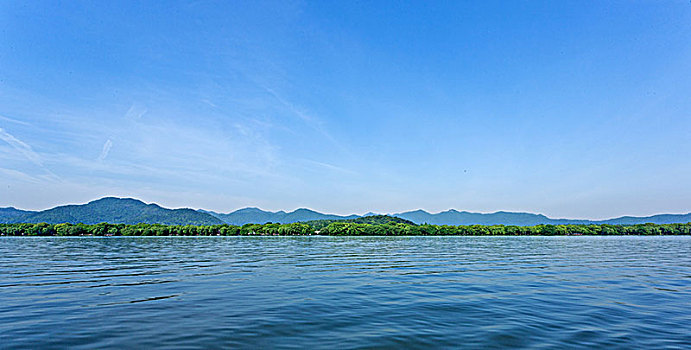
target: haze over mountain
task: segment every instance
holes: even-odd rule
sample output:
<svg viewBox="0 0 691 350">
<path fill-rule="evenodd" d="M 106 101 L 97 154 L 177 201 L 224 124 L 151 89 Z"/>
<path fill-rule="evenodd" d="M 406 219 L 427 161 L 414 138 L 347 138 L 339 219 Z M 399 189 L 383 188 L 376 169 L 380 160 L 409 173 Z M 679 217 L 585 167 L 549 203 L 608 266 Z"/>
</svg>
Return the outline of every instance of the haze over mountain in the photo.
<svg viewBox="0 0 691 350">
<path fill-rule="evenodd" d="M 147 204 L 137 199 L 106 197 L 81 205 L 65 205 L 42 211 L 26 211 L 13 208 L 0 208 L 0 223 L 38 222 L 57 223 L 67 222 L 93 224 L 102 222 L 131 224 L 142 223 L 151 223 L 185 225 L 208 225 L 225 223 L 235 225 L 241 225 L 249 223 L 288 223 L 323 220 L 350 220 L 377 214 L 371 213 L 363 215 L 338 215 L 321 213 L 313 210 L 302 208 L 290 212 L 280 211 L 274 212 L 262 210 L 258 208 L 245 208 L 227 213 L 219 213 L 211 211 L 187 209 L 167 209 L 154 204 Z M 425 223 L 439 225 L 498 225 L 496 224 L 527 226 L 542 224 L 630 224 L 653 223 L 659 224 L 691 222 L 691 214 L 664 214 L 642 217 L 626 216 L 604 220 L 553 219 L 541 214 L 499 211 L 494 213 L 475 213 L 453 209 L 433 214 L 421 209 L 389 215 L 420 224 Z"/>
</svg>

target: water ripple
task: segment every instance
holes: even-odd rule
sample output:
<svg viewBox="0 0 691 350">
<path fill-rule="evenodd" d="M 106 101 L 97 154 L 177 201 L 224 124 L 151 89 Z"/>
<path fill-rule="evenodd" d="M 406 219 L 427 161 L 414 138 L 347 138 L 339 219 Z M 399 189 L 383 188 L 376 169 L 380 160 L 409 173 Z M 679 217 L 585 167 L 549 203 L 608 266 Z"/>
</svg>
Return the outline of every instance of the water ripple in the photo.
<svg viewBox="0 0 691 350">
<path fill-rule="evenodd" d="M 402 348 L 596 348 L 683 348 L 691 345 L 691 237 L 250 237 L 24 238 L 2 237 L 0 247 L 0 348 Z"/>
</svg>

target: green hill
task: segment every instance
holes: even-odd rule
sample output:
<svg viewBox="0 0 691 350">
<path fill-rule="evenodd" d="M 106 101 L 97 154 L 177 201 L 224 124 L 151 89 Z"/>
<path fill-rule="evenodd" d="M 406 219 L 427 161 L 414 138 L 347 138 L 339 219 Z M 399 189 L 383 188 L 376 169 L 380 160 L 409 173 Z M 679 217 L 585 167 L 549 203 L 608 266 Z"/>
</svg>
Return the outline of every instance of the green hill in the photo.
<svg viewBox="0 0 691 350">
<path fill-rule="evenodd" d="M 398 223 L 416 226 L 414 222 L 401 218 L 385 215 L 372 215 L 368 216 L 350 219 L 332 220 L 316 220 L 304 222 L 304 223 L 308 224 L 314 228 L 315 230 L 319 230 L 325 227 L 334 222 L 354 223 L 375 225 L 379 225 L 391 223 Z"/>
<path fill-rule="evenodd" d="M 103 222 L 129 224 L 141 223 L 175 225 L 204 225 L 223 224 L 221 220 L 211 215 L 190 209 L 167 209 L 154 204 L 148 204 L 135 199 L 107 197 L 81 205 L 71 205 L 61 206 L 38 212 L 11 213 L 14 215 L 5 217 L 3 221 L 7 223 L 38 223 L 42 222 L 51 223 L 74 223 L 95 224 Z"/>
</svg>

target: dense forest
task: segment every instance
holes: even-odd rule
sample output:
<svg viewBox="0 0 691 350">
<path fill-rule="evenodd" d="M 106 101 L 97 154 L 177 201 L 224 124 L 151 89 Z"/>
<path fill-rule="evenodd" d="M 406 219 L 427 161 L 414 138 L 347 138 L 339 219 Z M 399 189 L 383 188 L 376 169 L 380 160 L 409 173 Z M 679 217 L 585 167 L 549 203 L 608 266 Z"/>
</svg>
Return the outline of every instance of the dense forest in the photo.
<svg viewBox="0 0 691 350">
<path fill-rule="evenodd" d="M 533 235 L 543 236 L 564 235 L 691 235 L 691 223 L 681 224 L 595 225 L 546 225 L 526 226 L 482 225 L 460 226 L 418 225 L 393 220 L 381 223 L 385 218 L 376 218 L 367 223 L 340 221 L 325 224 L 325 222 L 280 224 L 272 223 L 237 226 L 224 224 L 220 225 L 180 225 L 138 224 L 134 225 L 101 223 L 93 225 L 64 223 L 60 224 L 52 224 L 42 223 L 0 224 L 0 235 L 5 236 L 179 236 L 241 236 L 260 235 L 265 236 L 280 235 L 375 236 L 415 236 L 419 235 L 438 236 L 454 235 L 483 236 Z"/>
<path fill-rule="evenodd" d="M 411 225 L 415 226 L 416 224 L 414 222 L 401 218 L 392 216 L 384 215 L 369 215 L 371 216 L 360 217 L 351 219 L 333 220 L 317 220 L 307 221 L 303 223 L 310 225 L 314 230 L 320 230 L 335 222 L 348 223 L 364 224 L 375 225 L 379 225 L 397 223 Z"/>
</svg>

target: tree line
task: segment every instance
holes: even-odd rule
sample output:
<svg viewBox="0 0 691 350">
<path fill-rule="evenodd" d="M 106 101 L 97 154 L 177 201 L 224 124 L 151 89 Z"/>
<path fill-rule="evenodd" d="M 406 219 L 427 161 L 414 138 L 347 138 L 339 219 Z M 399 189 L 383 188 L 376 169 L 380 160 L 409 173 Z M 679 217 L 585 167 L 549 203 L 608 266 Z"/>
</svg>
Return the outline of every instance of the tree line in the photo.
<svg viewBox="0 0 691 350">
<path fill-rule="evenodd" d="M 309 225 L 315 230 L 320 230 L 326 227 L 330 224 L 335 222 L 344 223 L 353 223 L 362 224 L 379 225 L 395 223 L 398 223 L 416 226 L 416 224 L 409 220 L 397 217 L 386 215 L 369 215 L 371 216 L 360 217 L 352 219 L 338 220 L 314 220 L 303 222 Z"/>
<path fill-rule="evenodd" d="M 138 224 L 134 225 L 101 223 L 96 225 L 62 223 L 58 224 L 36 223 L 0 224 L 0 236 L 183 236 L 285 236 L 308 235 L 346 236 L 450 236 L 454 235 L 473 236 L 524 236 L 529 235 L 546 236 L 569 235 L 691 235 L 691 223 L 619 225 L 602 224 L 598 225 L 546 225 L 524 226 L 502 225 L 476 225 L 458 226 L 436 225 L 416 225 L 394 222 L 379 224 L 344 222 L 332 222 L 325 226 L 318 225 L 312 226 L 306 223 L 279 224 L 275 223 L 257 224 L 247 224 L 242 226 L 226 225 L 180 225 Z"/>
</svg>

